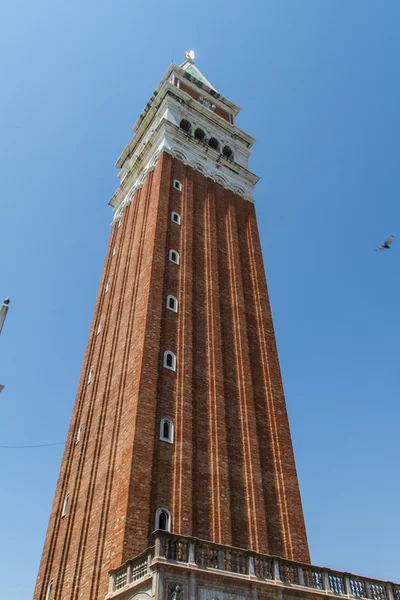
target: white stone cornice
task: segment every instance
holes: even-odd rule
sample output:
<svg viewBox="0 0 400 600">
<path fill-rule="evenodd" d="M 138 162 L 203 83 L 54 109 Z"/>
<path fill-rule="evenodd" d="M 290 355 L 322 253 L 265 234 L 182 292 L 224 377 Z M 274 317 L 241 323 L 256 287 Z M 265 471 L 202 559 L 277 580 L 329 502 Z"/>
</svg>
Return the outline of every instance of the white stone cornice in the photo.
<svg viewBox="0 0 400 600">
<path fill-rule="evenodd" d="M 161 153 L 166 152 L 190 166 L 204 175 L 247 200 L 254 202 L 253 195 L 253 189 L 259 178 L 243 167 L 232 162 L 224 157 L 218 152 L 191 137 L 170 121 L 163 119 L 155 130 L 150 132 L 145 147 L 137 156 L 110 202 L 114 209 L 115 214 L 114 219 L 119 220 L 125 208 L 130 204 L 135 193 L 143 184 L 148 173 L 153 170 Z"/>
</svg>

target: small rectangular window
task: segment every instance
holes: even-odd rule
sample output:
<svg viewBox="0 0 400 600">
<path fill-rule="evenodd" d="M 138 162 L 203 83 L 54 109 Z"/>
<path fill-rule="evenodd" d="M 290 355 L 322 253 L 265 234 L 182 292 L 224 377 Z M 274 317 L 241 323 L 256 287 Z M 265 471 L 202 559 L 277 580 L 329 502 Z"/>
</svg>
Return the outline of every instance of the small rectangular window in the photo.
<svg viewBox="0 0 400 600">
<path fill-rule="evenodd" d="M 110 281 L 108 281 L 106 285 L 105 292 L 106 294 L 109 290 L 110 284 Z"/>
<path fill-rule="evenodd" d="M 116 253 L 116 247 L 113 248 L 112 256 L 114 256 Z"/>
<path fill-rule="evenodd" d="M 89 372 L 87 383 L 87 385 L 88 383 L 89 385 L 92 380 L 93 376 L 93 367 L 92 367 Z"/>
<path fill-rule="evenodd" d="M 101 318 L 98 325 L 97 334 L 98 336 L 101 331 L 102 327 L 102 323 Z"/>
</svg>

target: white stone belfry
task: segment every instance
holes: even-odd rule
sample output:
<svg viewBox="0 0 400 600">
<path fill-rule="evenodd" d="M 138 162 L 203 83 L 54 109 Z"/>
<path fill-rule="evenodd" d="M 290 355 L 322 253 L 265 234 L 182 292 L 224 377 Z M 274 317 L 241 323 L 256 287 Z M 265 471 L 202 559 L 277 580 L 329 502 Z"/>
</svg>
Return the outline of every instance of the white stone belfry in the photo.
<svg viewBox="0 0 400 600">
<path fill-rule="evenodd" d="M 259 178 L 248 170 L 248 163 L 251 152 L 250 148 L 256 140 L 235 126 L 235 119 L 240 109 L 221 95 L 196 67 L 193 60 L 194 53 L 187 51 L 185 61 L 179 66 L 172 63 L 133 128 L 135 135 L 123 151 L 116 164 L 119 169 L 120 185 L 110 202 L 114 210 L 114 220 L 119 220 L 124 210 L 130 203 L 135 193 L 143 184 L 148 172 L 153 170 L 161 153 L 166 152 L 249 201 L 253 201 L 253 189 Z"/>
</svg>

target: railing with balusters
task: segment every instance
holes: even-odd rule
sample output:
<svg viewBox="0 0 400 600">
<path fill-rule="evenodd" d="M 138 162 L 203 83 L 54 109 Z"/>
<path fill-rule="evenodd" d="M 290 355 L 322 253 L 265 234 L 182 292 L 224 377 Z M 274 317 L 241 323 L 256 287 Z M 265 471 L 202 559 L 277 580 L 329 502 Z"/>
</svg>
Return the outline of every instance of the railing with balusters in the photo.
<svg viewBox="0 0 400 600">
<path fill-rule="evenodd" d="M 110 572 L 110 587 L 109 591 L 112 596 L 145 577 L 151 575 L 157 563 L 185 564 L 200 569 L 236 574 L 242 578 L 284 586 L 296 586 L 323 593 L 351 598 L 373 600 L 400 600 L 400 585 L 356 576 L 310 565 L 290 561 L 277 557 L 259 554 L 249 551 L 220 545 L 194 538 L 179 536 L 165 532 L 156 532 L 155 537 L 155 545 L 141 555 Z"/>
</svg>

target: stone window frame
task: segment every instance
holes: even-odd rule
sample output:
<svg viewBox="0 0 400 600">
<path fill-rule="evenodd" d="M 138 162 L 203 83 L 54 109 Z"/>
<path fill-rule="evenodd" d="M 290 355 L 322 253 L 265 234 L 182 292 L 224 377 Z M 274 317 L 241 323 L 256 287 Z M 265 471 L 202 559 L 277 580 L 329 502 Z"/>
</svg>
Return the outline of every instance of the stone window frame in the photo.
<svg viewBox="0 0 400 600">
<path fill-rule="evenodd" d="M 172 211 L 171 215 L 171 219 L 175 224 L 180 225 L 181 223 L 181 218 L 180 214 L 175 211 Z"/>
<path fill-rule="evenodd" d="M 173 444 L 174 442 L 174 425 L 172 420 L 167 418 L 163 418 L 160 422 L 160 440 L 168 443 Z M 164 425 L 167 423 L 169 426 L 169 435 L 166 437 L 164 434 Z"/>
<path fill-rule="evenodd" d="M 174 179 L 173 181 L 173 185 L 174 189 L 176 189 L 181 192 L 183 187 L 181 182 L 178 180 Z"/>
<path fill-rule="evenodd" d="M 171 350 L 166 350 L 164 353 L 164 357 L 163 364 L 164 368 L 166 368 L 173 371 L 176 371 L 176 365 L 177 361 L 176 356 Z M 168 365 L 168 357 L 171 356 L 172 358 L 172 366 Z"/>
<path fill-rule="evenodd" d="M 93 378 L 94 370 L 93 366 L 92 368 L 91 366 L 88 376 L 87 383 L 88 386 L 90 384 Z"/>
<path fill-rule="evenodd" d="M 178 301 L 176 297 L 174 295 L 170 294 L 168 295 L 167 296 L 167 301 L 166 305 L 167 309 L 173 312 L 178 313 Z M 173 300 L 174 305 L 172 308 L 170 305 L 170 300 Z"/>
<path fill-rule="evenodd" d="M 53 585 L 53 580 L 50 580 L 49 584 L 48 585 L 46 593 L 45 600 L 50 600 L 51 596 L 52 589 Z"/>
<path fill-rule="evenodd" d="M 84 425 L 80 424 L 78 429 L 75 444 L 81 443 L 80 442 L 82 435 L 83 426 Z"/>
<path fill-rule="evenodd" d="M 159 530 L 164 531 L 171 532 L 171 515 L 168 509 L 164 507 L 160 507 L 156 510 L 155 521 L 155 531 Z M 159 524 L 159 520 L 160 516 L 163 512 L 166 516 L 167 520 L 165 529 L 160 529 Z"/>
<path fill-rule="evenodd" d="M 180 256 L 178 251 L 173 249 L 170 249 L 169 252 L 169 261 L 174 263 L 175 264 L 179 265 L 180 263 Z M 176 256 L 176 260 L 175 261 L 173 257 L 174 255 Z"/>
<path fill-rule="evenodd" d="M 62 518 L 66 516 L 69 502 L 70 493 L 68 492 L 65 497 L 63 503 L 61 516 Z"/>
</svg>

